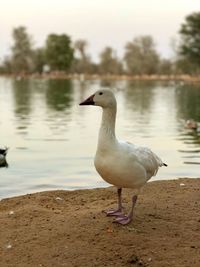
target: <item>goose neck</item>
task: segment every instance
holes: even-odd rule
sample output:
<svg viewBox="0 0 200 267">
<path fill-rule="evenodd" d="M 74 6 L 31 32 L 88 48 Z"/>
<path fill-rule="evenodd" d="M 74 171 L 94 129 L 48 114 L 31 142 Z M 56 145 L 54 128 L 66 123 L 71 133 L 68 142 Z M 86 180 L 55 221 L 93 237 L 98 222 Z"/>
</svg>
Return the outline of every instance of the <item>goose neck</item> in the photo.
<svg viewBox="0 0 200 267">
<path fill-rule="evenodd" d="M 115 141 L 116 137 L 115 136 L 115 130 L 116 112 L 116 107 L 111 107 L 113 108 L 103 108 L 103 111 L 101 125 L 99 135 L 99 142 L 100 144 L 108 142 L 111 143 L 111 141 Z"/>
</svg>

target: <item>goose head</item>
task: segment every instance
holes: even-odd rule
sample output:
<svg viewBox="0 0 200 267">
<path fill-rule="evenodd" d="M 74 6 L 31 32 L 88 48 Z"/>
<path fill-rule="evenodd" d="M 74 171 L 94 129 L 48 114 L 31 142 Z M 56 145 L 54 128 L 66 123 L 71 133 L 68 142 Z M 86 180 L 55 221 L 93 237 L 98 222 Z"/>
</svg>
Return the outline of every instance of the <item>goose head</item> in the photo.
<svg viewBox="0 0 200 267">
<path fill-rule="evenodd" d="M 103 108 L 109 108 L 116 107 L 116 100 L 114 94 L 109 90 L 104 89 L 96 91 L 96 93 L 92 95 L 88 98 L 79 104 L 80 105 L 90 105 L 99 106 Z"/>
</svg>

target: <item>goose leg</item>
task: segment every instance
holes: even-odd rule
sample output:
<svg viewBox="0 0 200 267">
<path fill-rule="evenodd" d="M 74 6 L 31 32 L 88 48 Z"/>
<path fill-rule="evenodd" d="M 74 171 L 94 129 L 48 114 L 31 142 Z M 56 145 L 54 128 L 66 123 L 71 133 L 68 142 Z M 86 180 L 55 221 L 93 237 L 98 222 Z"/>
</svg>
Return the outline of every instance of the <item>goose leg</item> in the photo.
<svg viewBox="0 0 200 267">
<path fill-rule="evenodd" d="M 111 209 L 107 211 L 105 211 L 106 215 L 109 216 L 123 216 L 122 209 L 123 209 L 122 204 L 122 195 L 121 197 L 122 193 L 121 195 L 122 191 L 122 188 L 118 188 L 117 192 L 118 196 L 118 208 L 116 209 Z"/>
<path fill-rule="evenodd" d="M 132 206 L 130 211 L 128 215 L 124 215 L 120 216 L 117 218 L 116 218 L 114 222 L 117 223 L 124 225 L 125 225 L 131 222 L 133 218 L 133 212 L 137 199 L 137 195 L 134 195 L 132 198 Z"/>
</svg>

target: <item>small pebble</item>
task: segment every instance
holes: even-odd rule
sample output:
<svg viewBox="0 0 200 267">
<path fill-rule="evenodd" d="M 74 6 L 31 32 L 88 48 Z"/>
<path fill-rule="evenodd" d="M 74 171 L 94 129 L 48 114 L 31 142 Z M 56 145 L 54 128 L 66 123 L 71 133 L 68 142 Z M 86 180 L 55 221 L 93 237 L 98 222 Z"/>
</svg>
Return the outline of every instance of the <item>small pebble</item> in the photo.
<svg viewBox="0 0 200 267">
<path fill-rule="evenodd" d="M 6 245 L 7 250 L 8 249 L 11 249 L 13 247 L 11 246 L 13 245 L 10 244 Z"/>
<path fill-rule="evenodd" d="M 14 213 L 15 212 L 11 210 L 9 213 L 9 215 L 13 215 Z"/>
<path fill-rule="evenodd" d="M 55 215 L 56 214 L 59 214 L 63 211 L 59 210 L 54 210 Z"/>
<path fill-rule="evenodd" d="M 55 198 L 55 199 L 60 201 L 63 200 L 62 198 L 58 197 Z"/>
<path fill-rule="evenodd" d="M 180 186 L 185 186 L 185 184 L 184 183 L 180 183 Z"/>
</svg>

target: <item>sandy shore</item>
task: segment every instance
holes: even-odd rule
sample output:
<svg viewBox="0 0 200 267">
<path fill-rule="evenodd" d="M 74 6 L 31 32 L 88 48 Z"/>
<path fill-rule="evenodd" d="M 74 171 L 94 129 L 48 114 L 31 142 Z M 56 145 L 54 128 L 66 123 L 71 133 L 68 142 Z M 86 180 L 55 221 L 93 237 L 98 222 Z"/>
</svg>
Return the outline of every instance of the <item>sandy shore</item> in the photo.
<svg viewBox="0 0 200 267">
<path fill-rule="evenodd" d="M 73 267 L 113 266 L 118 267 L 126 266 L 179 267 L 195 267 L 200 266 L 200 179 L 178 179 L 180 180 L 150 182 L 145 186 L 139 198 L 135 211 L 134 221 L 129 226 L 123 226 L 112 223 L 113 218 L 106 216 L 101 210 L 115 206 L 116 196 L 114 187 L 102 189 L 71 191 L 55 191 L 32 194 L 8 199 L 0 200 L 0 267 L 25 267 L 29 266 L 56 267 L 66 266 Z M 130 206 L 131 191 L 125 189 L 124 196 L 125 207 Z"/>
</svg>

